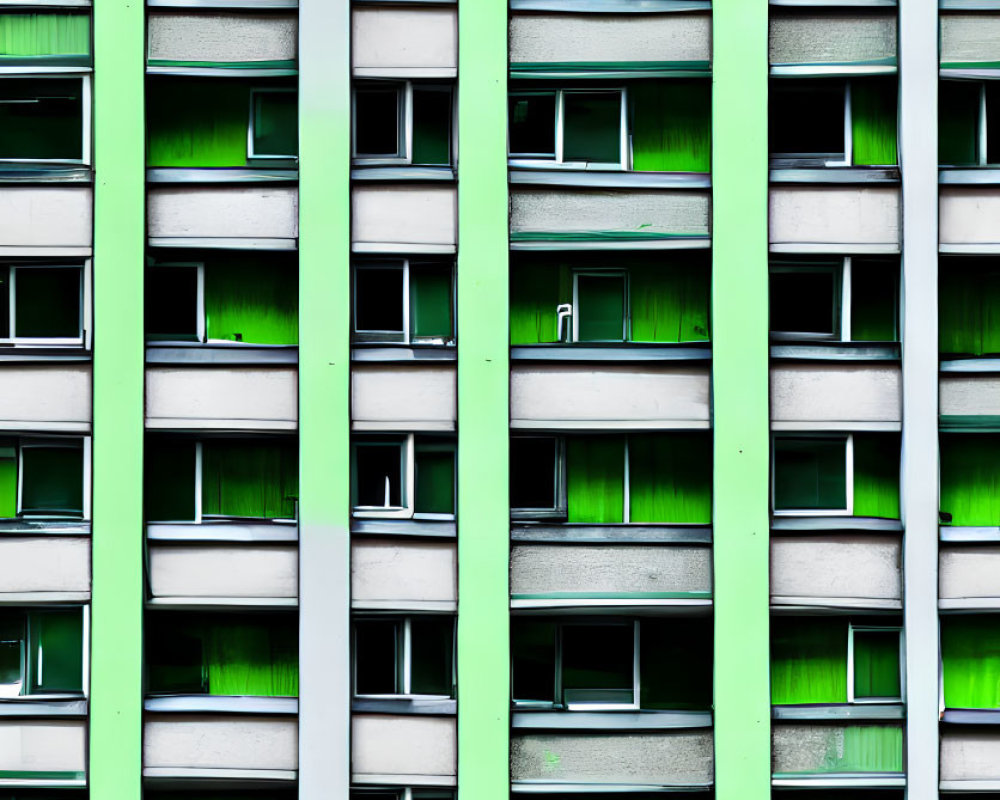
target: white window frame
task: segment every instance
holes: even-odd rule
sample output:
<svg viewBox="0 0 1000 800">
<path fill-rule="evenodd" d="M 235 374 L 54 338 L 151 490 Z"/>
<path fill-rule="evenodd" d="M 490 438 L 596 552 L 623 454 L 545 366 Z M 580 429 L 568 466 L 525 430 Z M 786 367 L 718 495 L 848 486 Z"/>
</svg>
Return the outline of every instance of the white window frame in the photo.
<svg viewBox="0 0 1000 800">
<path fill-rule="evenodd" d="M 626 87 L 600 87 L 584 87 L 562 88 L 547 90 L 527 90 L 510 92 L 509 97 L 546 94 L 555 92 L 555 112 L 554 129 L 555 157 L 510 154 L 509 127 L 508 128 L 508 165 L 512 167 L 525 168 L 549 168 L 600 171 L 628 171 L 631 167 L 631 141 L 628 129 L 628 92 Z M 565 97 L 566 93 L 575 94 L 605 94 L 618 93 L 620 97 L 620 162 L 608 162 L 567 161 L 564 157 L 564 127 Z"/>
<path fill-rule="evenodd" d="M 446 345 L 455 342 L 455 320 L 456 316 L 455 301 L 454 265 L 441 262 L 442 267 L 448 266 L 451 285 L 451 303 L 452 333 L 448 339 L 425 337 L 414 337 L 412 331 L 411 258 L 371 261 L 356 261 L 353 266 L 352 283 L 352 315 L 351 330 L 354 337 L 364 337 L 355 344 L 375 344 L 387 346 L 410 346 L 414 344 L 431 345 Z M 357 302 L 358 298 L 357 277 L 359 271 L 370 270 L 399 270 L 402 269 L 402 332 L 383 330 L 358 329 L 357 324 Z M 383 335 L 385 339 L 375 338 Z M 395 340 L 389 337 L 400 337 Z"/>
<path fill-rule="evenodd" d="M 818 165 L 821 160 L 824 167 L 848 167 L 853 165 L 853 124 L 851 103 L 852 83 L 851 78 L 843 78 L 840 82 L 843 92 L 843 102 L 844 106 L 843 115 L 844 156 L 843 160 L 831 159 L 825 159 L 820 156 L 807 153 L 783 152 L 769 153 L 770 161 L 815 161 Z M 790 80 L 788 85 L 794 85 Z"/>
<path fill-rule="evenodd" d="M 769 269 L 769 275 L 780 274 L 824 273 L 832 272 L 836 322 L 834 326 L 836 330 L 831 335 L 805 331 L 786 332 L 782 331 L 769 331 L 770 338 L 774 341 L 837 341 L 850 342 L 851 317 L 851 257 L 840 258 L 838 263 L 822 263 L 804 262 L 792 263 L 788 262 L 772 263 Z"/>
<path fill-rule="evenodd" d="M 617 268 L 582 268 L 573 270 L 572 303 L 570 314 L 572 324 L 571 333 L 573 343 L 579 343 L 579 303 L 578 286 L 580 277 L 621 277 L 623 289 L 623 326 L 621 339 L 607 340 L 586 340 L 588 344 L 616 343 L 623 344 L 628 342 L 631 329 L 631 315 L 628 270 Z"/>
<path fill-rule="evenodd" d="M 511 519 L 565 519 L 568 509 L 567 503 L 566 466 L 566 443 L 564 435 L 529 434 L 519 435 L 515 438 L 523 439 L 534 438 L 553 439 L 555 443 L 555 454 L 554 473 L 553 477 L 555 506 L 550 508 L 511 507 Z"/>
<path fill-rule="evenodd" d="M 362 699 L 388 699 L 399 698 L 422 699 L 438 699 L 443 700 L 452 699 L 452 695 L 424 694 L 412 692 L 412 623 L 415 615 L 394 615 L 381 620 L 396 624 L 396 640 L 395 663 L 397 683 L 401 690 L 390 694 L 362 694 L 357 692 L 357 671 L 358 633 L 356 625 L 352 625 L 352 674 L 351 685 L 352 697 Z M 451 678 L 453 686 L 456 678 L 456 640 L 455 621 L 453 617 Z M 380 621 L 376 616 L 359 617 L 355 622 Z"/>
<path fill-rule="evenodd" d="M 297 90 L 291 87 L 253 87 L 249 93 L 249 102 L 247 136 L 247 160 L 297 161 L 297 154 L 277 154 L 257 153 L 254 148 L 255 128 L 255 108 L 257 96 L 267 94 L 295 94 Z"/>
<path fill-rule="evenodd" d="M 386 81 L 366 80 L 353 86 L 351 93 L 351 163 L 358 166 L 394 165 L 408 166 L 413 164 L 413 136 L 414 132 L 413 109 L 414 81 L 405 79 L 395 79 Z M 367 90 L 389 89 L 395 87 L 397 94 L 397 153 L 393 155 L 359 155 L 357 148 L 357 92 Z M 454 165 L 455 145 L 454 141 L 455 99 L 454 87 L 446 83 L 419 81 L 419 90 L 426 90 L 447 92 L 451 100 L 449 140 L 449 163 Z"/>
<path fill-rule="evenodd" d="M 28 437 L 18 437 L 16 445 L 17 471 L 16 506 L 17 519 L 52 520 L 91 520 L 91 436 L 53 436 L 35 435 Z M 82 514 L 80 518 L 73 516 L 63 516 L 30 513 L 25 515 L 22 504 L 24 475 L 23 455 L 24 449 L 45 448 L 80 449 L 83 465 Z"/>
<path fill-rule="evenodd" d="M 847 696 L 849 704 L 901 704 L 905 702 L 905 645 L 904 632 L 901 626 L 875 626 L 855 625 L 849 622 L 848 629 L 847 679 Z M 855 632 L 894 632 L 898 634 L 899 650 L 900 697 L 869 697 L 857 698 L 854 694 L 854 658 Z"/>
<path fill-rule="evenodd" d="M 157 262 L 150 265 L 150 269 L 196 269 L 196 331 L 197 343 L 204 344 L 208 342 L 207 335 L 207 326 L 205 306 L 205 262 Z"/>
<path fill-rule="evenodd" d="M 46 74 L 33 74 L 17 73 L 0 77 L 15 78 L 29 78 L 33 80 L 45 80 L 74 78 L 78 77 L 82 81 L 81 92 L 81 159 L 37 159 L 15 158 L 0 158 L 0 163 L 51 164 L 65 164 L 89 166 L 92 164 L 92 87 L 90 74 L 77 75 L 64 73 Z"/>
<path fill-rule="evenodd" d="M 402 484 L 400 488 L 400 506 L 372 506 L 354 505 L 354 499 L 352 495 L 352 516 L 359 519 L 372 518 L 410 519 L 414 517 L 415 477 L 415 460 L 414 433 L 400 435 L 368 438 L 352 443 L 352 478 L 357 482 L 357 447 L 390 447 L 401 448 L 401 459 L 402 467 L 401 474 Z M 356 484 L 351 495 L 357 490 Z"/>
<path fill-rule="evenodd" d="M 12 344 L 16 347 L 70 347 L 89 348 L 91 331 L 90 330 L 90 259 L 86 259 L 83 263 L 62 263 L 48 262 L 42 263 L 20 262 L 9 262 L 3 265 L 9 269 L 8 306 L 9 328 L 5 335 L 0 335 L 0 342 Z M 16 337 L 16 274 L 18 270 L 27 269 L 52 269 L 50 268 L 78 269 L 80 273 L 79 307 L 80 313 L 80 334 L 75 337 Z"/>
<path fill-rule="evenodd" d="M 63 699 L 87 698 L 89 694 L 89 656 L 90 608 L 88 604 L 70 606 L 70 609 L 80 611 L 82 624 L 80 648 L 81 666 L 81 692 L 21 693 L 0 693 L 4 699 L 16 699 L 20 701 L 41 701 Z M 21 642 L 21 682 L 18 687 L 23 689 L 30 685 L 28 670 L 28 647 L 31 640 L 31 617 L 33 613 L 44 613 L 47 609 L 43 607 L 20 607 L 19 609 L 23 615 L 23 638 Z M 38 676 L 37 683 L 41 683 L 44 671 L 43 651 L 39 654 L 37 670 Z"/>
<path fill-rule="evenodd" d="M 804 517 L 819 517 L 842 516 L 849 517 L 854 515 L 854 489 L 853 484 L 854 462 L 854 434 L 852 433 L 796 432 L 784 435 L 772 434 L 771 459 L 771 475 L 770 504 L 774 516 Z M 782 439 L 818 439 L 845 440 L 845 487 L 846 509 L 776 509 L 776 464 L 777 442 Z"/>
</svg>

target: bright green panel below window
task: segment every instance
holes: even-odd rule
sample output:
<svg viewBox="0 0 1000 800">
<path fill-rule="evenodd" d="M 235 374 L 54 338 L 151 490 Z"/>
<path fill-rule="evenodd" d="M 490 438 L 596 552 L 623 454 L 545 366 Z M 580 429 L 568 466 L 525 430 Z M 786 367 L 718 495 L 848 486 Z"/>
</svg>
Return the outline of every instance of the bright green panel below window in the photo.
<svg viewBox="0 0 1000 800">
<path fill-rule="evenodd" d="M 856 698 L 901 698 L 900 661 L 900 642 L 899 633 L 895 631 L 854 631 L 854 694 Z"/>
<path fill-rule="evenodd" d="M 542 260 L 516 261 L 511 267 L 510 312 L 510 329 L 511 345 L 545 343 L 557 342 L 557 306 L 562 302 L 569 302 L 571 295 L 569 271 L 565 266 Z"/>
<path fill-rule="evenodd" d="M 0 518 L 16 518 L 17 486 L 17 468 L 16 449 L 10 442 L 0 442 Z"/>
<path fill-rule="evenodd" d="M 707 341 L 709 336 L 710 270 L 705 263 L 644 263 L 631 266 L 629 271 L 630 293 L 631 340 L 637 342 L 659 342 L 663 343 Z"/>
<path fill-rule="evenodd" d="M 702 619 L 675 618 L 671 620 L 644 619 L 640 623 L 640 708 L 647 709 L 707 710 L 711 708 L 713 695 L 712 674 L 712 626 Z"/>
<path fill-rule="evenodd" d="M 978 259 L 973 263 L 958 259 L 942 259 L 939 275 L 939 346 L 941 354 L 971 355 L 986 355 L 1000 353 L 1000 261 L 989 259 Z"/>
<path fill-rule="evenodd" d="M 625 337 L 625 279 L 623 274 L 579 274 L 576 278 L 576 304 L 574 311 L 577 318 L 577 340 L 581 342 L 622 342 Z"/>
<path fill-rule="evenodd" d="M 453 332 L 452 307 L 453 309 L 451 267 L 420 267 L 411 269 L 410 278 L 412 336 L 417 338 L 451 339 Z"/>
<path fill-rule="evenodd" d="M 82 612 L 78 609 L 71 610 L 33 613 L 29 617 L 29 676 L 34 693 L 81 692 L 83 687 L 82 665 L 83 651 Z"/>
<path fill-rule="evenodd" d="M 710 436 L 698 433 L 651 433 L 630 435 L 629 443 L 630 522 L 707 523 L 711 522 L 711 497 L 712 465 Z"/>
<path fill-rule="evenodd" d="M 898 294 L 897 287 L 898 267 L 894 264 L 860 258 L 854 258 L 851 275 L 851 340 L 856 341 L 870 341 L 887 342 L 898 341 L 897 320 Z"/>
<path fill-rule="evenodd" d="M 838 619 L 785 617 L 772 619 L 771 638 L 771 691 L 773 704 L 845 703 L 847 699 L 847 622 Z"/>
<path fill-rule="evenodd" d="M 27 447 L 22 449 L 23 474 L 21 504 L 22 512 L 26 513 L 83 516 L 83 464 L 82 447 Z"/>
<path fill-rule="evenodd" d="M 621 523 L 623 519 L 624 485 L 624 441 L 623 437 L 590 436 L 570 437 L 567 441 L 567 497 L 569 522 L 607 523 Z"/>
<path fill-rule="evenodd" d="M 842 510 L 846 508 L 846 471 L 845 454 L 846 440 L 839 438 L 813 439 L 779 438 L 775 440 L 774 481 L 774 506 L 776 510 L 794 509 L 803 510 Z"/>
<path fill-rule="evenodd" d="M 256 263 L 250 260 L 242 263 L 210 263 L 205 270 L 205 310 L 207 335 L 210 340 L 238 341 L 259 344 L 296 344 L 298 336 L 298 286 L 297 273 L 293 265 Z"/>
<path fill-rule="evenodd" d="M 951 524 L 959 526 L 1000 526 L 1000 434 L 990 433 L 972 434 L 942 434 L 940 442 L 940 510 L 952 514 Z"/>
<path fill-rule="evenodd" d="M 900 444 L 898 434 L 854 434 L 854 516 L 899 519 L 899 499 Z"/>
<path fill-rule="evenodd" d="M 229 79 L 156 78 L 149 79 L 147 99 L 147 157 L 149 167 L 242 167 L 247 165 L 247 131 L 249 115 L 249 89 L 247 84 Z"/>
<path fill-rule="evenodd" d="M 637 171 L 662 171 L 709 172 L 711 151 L 711 88 L 709 80 L 669 80 L 635 82 L 628 87 L 632 125 L 632 155 L 633 169 Z"/>
<path fill-rule="evenodd" d="M 564 94 L 563 157 L 565 161 L 583 161 L 593 163 L 619 163 L 621 159 L 621 94 L 617 92 L 568 92 Z"/>
<path fill-rule="evenodd" d="M 943 165 L 962 166 L 973 166 L 979 163 L 978 153 L 980 98 L 980 83 L 973 81 L 942 81 L 939 85 L 938 108 L 939 132 L 939 163 Z"/>
<path fill-rule="evenodd" d="M 298 124 L 297 101 L 295 92 L 255 92 L 253 103 L 254 109 L 253 150 L 255 157 L 295 157 L 298 152 Z"/>
<path fill-rule="evenodd" d="M 265 443 L 254 441 L 226 440 L 210 440 L 203 443 L 202 499 L 204 515 L 243 518 L 294 518 L 298 491 L 296 449 L 294 444 L 283 442 Z"/>
<path fill-rule="evenodd" d="M 432 449 L 417 445 L 415 456 L 415 503 L 414 508 L 417 513 L 437 513 L 452 514 L 455 510 L 455 499 L 454 495 L 455 483 L 455 455 L 453 450 L 444 450 L 437 446 Z"/>
<path fill-rule="evenodd" d="M 412 163 L 418 165 L 448 165 L 450 161 L 451 123 L 452 96 L 450 91 L 440 90 L 420 89 L 414 86 L 413 97 L 413 122 Z"/>
<path fill-rule="evenodd" d="M 896 77 L 859 79 L 851 83 L 852 134 L 853 140 L 853 163 L 858 166 L 883 165 L 897 165 L 897 90 Z"/>
<path fill-rule="evenodd" d="M 945 616 L 941 621 L 941 645 L 944 697 L 946 708 L 1000 708 L 1000 617 L 990 616 Z"/>
<path fill-rule="evenodd" d="M 189 441 L 170 442 L 157 438 L 152 438 L 147 441 L 145 453 L 145 482 L 144 499 L 147 521 L 190 521 L 195 519 L 195 468 L 196 460 L 194 443 Z"/>
</svg>

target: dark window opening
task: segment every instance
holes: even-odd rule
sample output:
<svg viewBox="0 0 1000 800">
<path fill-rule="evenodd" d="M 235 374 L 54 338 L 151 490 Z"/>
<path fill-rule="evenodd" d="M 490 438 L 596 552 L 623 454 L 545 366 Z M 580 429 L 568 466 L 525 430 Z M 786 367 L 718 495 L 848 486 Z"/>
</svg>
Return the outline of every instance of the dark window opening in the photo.
<svg viewBox="0 0 1000 800">
<path fill-rule="evenodd" d="M 402 157 L 400 122 L 400 89 L 395 87 L 365 88 L 355 90 L 355 113 L 354 128 L 356 156 L 364 158 L 397 158 Z"/>
<path fill-rule="evenodd" d="M 511 508 L 516 509 L 555 509 L 557 505 L 557 492 L 556 488 L 557 474 L 557 440 L 551 437 L 514 437 L 510 443 L 510 480 Z"/>
<path fill-rule="evenodd" d="M 771 156 L 843 159 L 845 155 L 845 90 L 843 82 L 827 82 L 773 81 L 771 85 L 769 104 L 769 148 Z"/>
<path fill-rule="evenodd" d="M 509 148 L 511 156 L 555 158 L 555 129 L 556 101 L 555 92 L 547 93 L 516 95 L 509 97 Z"/>
</svg>

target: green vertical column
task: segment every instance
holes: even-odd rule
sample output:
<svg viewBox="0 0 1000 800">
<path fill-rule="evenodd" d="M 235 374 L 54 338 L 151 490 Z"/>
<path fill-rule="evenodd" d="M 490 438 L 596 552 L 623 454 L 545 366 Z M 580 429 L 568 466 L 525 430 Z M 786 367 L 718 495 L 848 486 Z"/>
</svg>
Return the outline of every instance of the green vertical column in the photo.
<svg viewBox="0 0 1000 800">
<path fill-rule="evenodd" d="M 713 0 L 713 265 L 712 282 L 714 477 L 715 729 L 716 797 L 720 800 L 765 800 L 770 797 L 769 572 L 768 270 L 767 162 L 768 0 Z"/>
<path fill-rule="evenodd" d="M 507 0 L 459 0 L 459 253 L 457 273 L 458 297 L 458 537 L 459 569 L 458 664 L 458 787 L 461 800 L 507 800 L 509 792 L 509 602 L 508 390 L 509 380 L 508 309 L 508 219 L 506 149 Z"/>
<path fill-rule="evenodd" d="M 143 279 L 145 225 L 144 214 L 144 7 L 141 0 L 102 0 L 94 5 L 94 162 L 95 166 L 94 251 L 94 302 L 92 611 L 89 774 L 90 796 L 104 800 L 139 800 L 141 794 L 143 565 L 142 468 L 144 410 Z"/>
</svg>

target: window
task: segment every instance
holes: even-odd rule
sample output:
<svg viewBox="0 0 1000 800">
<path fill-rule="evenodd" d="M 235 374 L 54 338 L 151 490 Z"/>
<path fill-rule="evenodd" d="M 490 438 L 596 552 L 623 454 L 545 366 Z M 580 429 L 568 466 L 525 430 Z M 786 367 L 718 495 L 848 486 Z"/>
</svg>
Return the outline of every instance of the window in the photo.
<svg viewBox="0 0 1000 800">
<path fill-rule="evenodd" d="M 353 338 L 358 343 L 441 345 L 454 343 L 454 328 L 453 268 L 451 264 L 405 260 L 356 263 L 354 273 Z"/>
<path fill-rule="evenodd" d="M 848 653 L 848 703 L 902 703 L 902 664 L 904 656 L 901 632 L 899 627 L 884 627 L 856 626 L 852 624 L 849 628 Z"/>
<path fill-rule="evenodd" d="M 89 488 L 85 486 L 85 464 L 89 463 L 90 438 L 51 437 L 0 438 L 0 518 L 63 519 L 89 519 Z"/>
<path fill-rule="evenodd" d="M 354 623 L 354 694 L 358 697 L 420 696 L 449 698 L 455 695 L 454 658 L 454 618 L 449 616 L 434 616 L 424 615 L 398 618 L 381 617 L 357 619 Z"/>
<path fill-rule="evenodd" d="M 411 435 L 405 436 L 384 436 L 358 437 L 353 444 L 352 475 L 352 504 L 354 517 L 434 519 L 452 519 L 455 512 L 455 439 L 427 435 Z"/>
<path fill-rule="evenodd" d="M 971 81 L 945 80 L 940 82 L 939 93 L 939 163 L 943 166 L 974 167 L 1000 164 L 1000 86 L 994 81 Z"/>
<path fill-rule="evenodd" d="M 868 78 L 859 79 L 772 79 L 769 101 L 769 151 L 777 166 L 884 166 L 897 164 L 896 126 L 897 88 L 894 78 Z"/>
<path fill-rule="evenodd" d="M 198 440 L 155 436 L 148 439 L 146 450 L 146 519 L 155 522 L 190 522 L 197 523 L 248 520 L 284 523 L 295 521 L 297 514 L 298 481 L 297 450 L 294 441 L 278 439 L 228 438 Z"/>
<path fill-rule="evenodd" d="M 90 77 L 21 78 L 3 77 L 0 81 L 0 161 L 67 163 L 90 164 Z"/>
<path fill-rule="evenodd" d="M 941 257 L 939 275 L 939 348 L 943 357 L 956 356 L 997 357 L 1000 353 L 1000 295 L 1000 261 L 990 256 L 960 257 Z"/>
<path fill-rule="evenodd" d="M 350 800 L 454 800 L 454 791 L 445 789 L 427 789 L 404 787 L 406 788 L 390 788 L 350 789 Z"/>
<path fill-rule="evenodd" d="M 774 340 L 883 341 L 898 341 L 898 264 L 885 259 L 858 257 L 845 257 L 837 260 L 773 260 L 770 269 L 770 334 Z"/>
<path fill-rule="evenodd" d="M 65 608 L 46 610 L 28 610 L 9 608 L 0 610 L 0 697 L 9 698 L 32 696 L 82 695 L 86 690 L 86 610 L 79 608 Z"/>
<path fill-rule="evenodd" d="M 452 90 L 451 86 L 394 81 L 366 81 L 357 83 L 354 90 L 353 139 L 353 159 L 356 164 L 381 164 L 447 166 L 452 164 Z"/>
<path fill-rule="evenodd" d="M 145 303 L 145 322 L 148 341 L 164 343 L 225 343 L 257 345 L 290 345 L 298 343 L 298 281 L 295 266 L 245 258 L 231 260 L 221 259 L 208 264 L 197 262 L 157 263 L 146 270 Z"/>
<path fill-rule="evenodd" d="M 510 459 L 511 508 L 514 519 L 551 519 L 579 523 L 609 524 L 670 522 L 703 524 L 711 521 L 711 448 L 708 436 L 701 433 L 676 432 L 639 434 L 624 436 L 585 435 L 560 437 L 544 436 L 517 436 L 511 438 Z"/>
<path fill-rule="evenodd" d="M 899 437 L 895 434 L 864 433 L 853 434 L 779 435 L 774 438 L 772 475 L 773 479 L 772 498 L 774 513 L 778 515 L 840 515 L 894 519 L 899 517 Z"/>
<path fill-rule="evenodd" d="M 556 89 L 512 93 L 509 98 L 509 155 L 515 166 L 529 166 L 544 162 L 554 165 L 582 168 L 628 169 L 627 101 L 625 89 Z"/>
<path fill-rule="evenodd" d="M 572 340 L 578 342 L 622 342 L 628 339 L 627 275 L 621 271 L 575 271 L 574 276 L 574 302 L 569 311 L 572 315 Z"/>
<path fill-rule="evenodd" d="M 1000 433 L 990 432 L 941 433 L 940 440 L 940 508 L 942 524 L 973 527 L 1000 527 Z"/>
<path fill-rule="evenodd" d="M 298 122 L 297 93 L 292 89 L 253 89 L 251 93 L 251 113 L 248 134 L 247 153 L 248 159 L 296 159 L 298 151 Z"/>
<path fill-rule="evenodd" d="M 942 615 L 940 622 L 941 674 L 944 706 L 950 709 L 986 709 L 995 710 L 1000 707 L 1000 619 L 994 613 L 981 614 L 968 614 Z"/>
<path fill-rule="evenodd" d="M 44 345 L 79 346 L 84 345 L 84 269 L 79 266 L 16 263 L 0 266 L 0 290 L 6 298 L 0 296 L 0 343 L 36 346 Z"/>
</svg>

